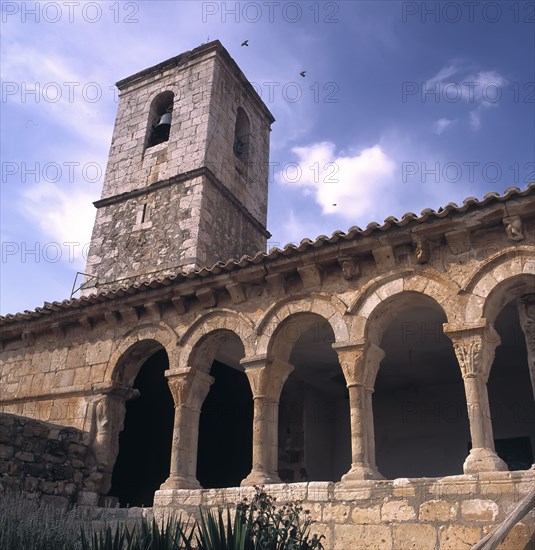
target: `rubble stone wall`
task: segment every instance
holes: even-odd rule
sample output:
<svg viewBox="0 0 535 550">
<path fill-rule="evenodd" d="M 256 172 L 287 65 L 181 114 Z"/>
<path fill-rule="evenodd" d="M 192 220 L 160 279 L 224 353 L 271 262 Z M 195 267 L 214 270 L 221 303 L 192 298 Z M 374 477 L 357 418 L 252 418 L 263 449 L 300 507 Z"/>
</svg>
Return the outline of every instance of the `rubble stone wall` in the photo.
<svg viewBox="0 0 535 550">
<path fill-rule="evenodd" d="M 74 428 L 61 426 L 5 413 L 0 413 L 0 491 L 9 490 L 38 494 L 44 501 L 62 504 L 74 503 L 85 486 L 94 469 L 94 460 L 89 450 L 87 434 Z"/>
</svg>

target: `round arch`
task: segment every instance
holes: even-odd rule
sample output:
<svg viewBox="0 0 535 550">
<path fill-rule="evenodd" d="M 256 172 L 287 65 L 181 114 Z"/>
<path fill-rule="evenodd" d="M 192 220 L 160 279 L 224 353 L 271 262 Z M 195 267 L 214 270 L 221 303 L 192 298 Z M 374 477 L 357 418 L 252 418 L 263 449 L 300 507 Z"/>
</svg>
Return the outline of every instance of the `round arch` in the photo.
<svg viewBox="0 0 535 550">
<path fill-rule="evenodd" d="M 260 356 L 265 355 L 269 358 L 277 358 L 287 361 L 291 353 L 293 345 L 298 337 L 308 331 L 320 317 L 326 321 L 332 329 L 336 343 L 350 342 L 350 330 L 348 318 L 344 316 L 346 309 L 340 300 L 336 299 L 332 300 L 326 295 L 313 295 L 311 299 L 299 298 L 281 302 L 272 307 L 261 320 L 257 326 L 258 342 L 256 353 Z"/>
<path fill-rule="evenodd" d="M 448 322 L 455 321 L 464 309 L 464 299 L 458 295 L 460 288 L 440 273 L 431 274 L 416 274 L 392 278 L 388 278 L 372 282 L 357 299 L 350 309 L 356 317 L 354 338 L 356 342 L 368 340 L 378 346 L 382 334 L 396 312 L 389 306 L 395 299 L 399 305 L 408 305 L 416 299 L 423 297 L 431 307 L 439 307 L 443 312 Z"/>
<path fill-rule="evenodd" d="M 148 323 L 136 327 L 125 333 L 119 340 L 119 344 L 112 352 L 106 370 L 104 380 L 118 382 L 126 386 L 132 386 L 136 376 L 144 362 L 152 355 L 162 349 L 166 351 L 169 361 L 170 369 L 177 361 L 177 336 L 171 327 L 164 323 L 155 324 Z"/>
</svg>

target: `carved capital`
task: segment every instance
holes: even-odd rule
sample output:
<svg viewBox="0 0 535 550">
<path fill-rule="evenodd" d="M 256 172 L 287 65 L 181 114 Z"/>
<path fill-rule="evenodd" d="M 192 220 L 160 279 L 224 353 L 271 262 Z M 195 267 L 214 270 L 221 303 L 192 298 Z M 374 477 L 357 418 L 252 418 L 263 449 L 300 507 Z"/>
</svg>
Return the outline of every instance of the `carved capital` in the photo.
<svg viewBox="0 0 535 550">
<path fill-rule="evenodd" d="M 246 374 L 249 380 L 254 398 L 266 398 L 278 402 L 282 388 L 289 375 L 294 369 L 293 365 L 279 359 L 267 360 L 263 356 L 250 359 L 243 359 L 240 363 L 244 366 Z"/>
<path fill-rule="evenodd" d="M 503 223 L 505 227 L 506 236 L 508 240 L 515 242 L 521 241 L 525 238 L 522 225 L 522 219 L 518 216 L 511 216 L 503 218 Z"/>
<path fill-rule="evenodd" d="M 199 410 L 210 388 L 214 381 L 213 377 L 197 369 L 190 368 L 177 371 L 168 370 L 165 374 L 168 380 L 169 387 L 174 400 L 175 407 L 183 406 L 195 410 Z"/>
<path fill-rule="evenodd" d="M 348 388 L 355 386 L 362 386 L 368 389 L 372 389 L 375 383 L 375 380 L 380 363 L 384 357 L 385 353 L 382 349 L 372 343 L 367 342 L 355 345 L 339 344 L 333 344 L 333 348 L 337 353 L 340 365 L 343 371 L 346 380 L 346 384 Z"/>
<path fill-rule="evenodd" d="M 495 349 L 501 342 L 500 338 L 493 326 L 487 323 L 484 318 L 479 323 L 471 325 L 465 324 L 454 324 L 448 323 L 444 324 L 444 333 L 452 340 L 455 353 L 464 379 L 471 378 L 480 378 L 485 382 L 487 382 L 491 366 L 494 359 Z"/>
</svg>

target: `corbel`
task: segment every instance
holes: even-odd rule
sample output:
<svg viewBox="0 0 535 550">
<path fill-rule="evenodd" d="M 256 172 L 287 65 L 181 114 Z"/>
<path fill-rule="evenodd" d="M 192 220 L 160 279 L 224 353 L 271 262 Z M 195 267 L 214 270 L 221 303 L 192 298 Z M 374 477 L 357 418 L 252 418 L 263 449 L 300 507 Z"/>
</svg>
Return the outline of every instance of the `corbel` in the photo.
<svg viewBox="0 0 535 550">
<path fill-rule="evenodd" d="M 285 282 L 285 278 L 283 273 L 273 273 L 275 274 L 266 275 L 265 279 L 269 289 L 272 295 L 278 295 L 286 293 Z"/>
<path fill-rule="evenodd" d="M 298 267 L 297 270 L 305 288 L 309 287 L 313 287 L 321 285 L 322 279 L 322 269 L 317 263 L 311 263 L 306 265 Z"/>
<path fill-rule="evenodd" d="M 155 318 L 159 320 L 161 317 L 161 308 L 159 303 L 154 301 L 150 301 L 152 302 L 147 302 L 143 304 L 144 308 L 149 314 L 150 316 Z"/>
<path fill-rule="evenodd" d="M 196 296 L 200 303 L 202 308 L 214 307 L 217 303 L 217 298 L 216 294 L 214 290 L 210 288 L 202 288 L 196 291 Z"/>
<path fill-rule="evenodd" d="M 430 257 L 430 247 L 428 239 L 422 235 L 413 236 L 412 243 L 413 241 L 414 252 L 416 259 L 417 263 L 423 264 L 429 261 Z"/>
<path fill-rule="evenodd" d="M 138 320 L 138 313 L 135 307 L 127 307 L 120 310 L 119 311 L 120 314 L 122 319 L 123 319 L 128 323 L 132 324 L 137 322 Z"/>
<path fill-rule="evenodd" d="M 372 253 L 376 264 L 379 269 L 390 269 L 395 267 L 396 263 L 396 259 L 394 250 L 392 246 L 388 245 L 372 249 Z"/>
<path fill-rule="evenodd" d="M 235 283 L 226 284 L 226 288 L 229 293 L 232 300 L 233 304 L 238 305 L 246 300 L 245 289 L 244 285 L 240 283 L 235 282 Z"/>
<path fill-rule="evenodd" d="M 447 241 L 449 250 L 452 254 L 456 255 L 470 250 L 471 244 L 471 235 L 469 230 L 463 229 L 452 231 L 445 233 L 445 237 Z"/>
<path fill-rule="evenodd" d="M 184 315 L 187 311 L 187 306 L 185 297 L 178 295 L 171 297 L 171 301 L 175 309 L 179 315 Z"/>
<path fill-rule="evenodd" d="M 360 267 L 358 262 L 352 257 L 346 256 L 347 257 L 342 257 L 338 259 L 339 264 L 341 268 L 344 279 L 349 280 L 358 277 L 360 274 Z"/>
<path fill-rule="evenodd" d="M 522 240 L 525 238 L 522 225 L 522 220 L 520 216 L 516 215 L 517 216 L 509 216 L 502 219 L 503 223 L 505 227 L 506 236 L 509 241 L 517 242 Z"/>
</svg>

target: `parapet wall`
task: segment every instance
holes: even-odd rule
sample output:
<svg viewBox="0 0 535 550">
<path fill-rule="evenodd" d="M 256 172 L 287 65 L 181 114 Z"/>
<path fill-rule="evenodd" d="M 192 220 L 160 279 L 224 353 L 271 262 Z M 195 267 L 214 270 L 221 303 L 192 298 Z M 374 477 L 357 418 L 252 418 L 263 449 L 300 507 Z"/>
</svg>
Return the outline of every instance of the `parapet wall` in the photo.
<svg viewBox="0 0 535 550">
<path fill-rule="evenodd" d="M 95 462 L 89 449 L 87 434 L 80 430 L 5 413 L 0 413 L 0 492 L 4 490 L 21 491 L 28 494 L 34 494 L 45 501 L 57 504 L 68 504 L 77 502 L 84 496 L 83 491 L 91 480 L 91 474 L 95 475 Z"/>
<path fill-rule="evenodd" d="M 275 497 L 278 504 L 298 500 L 303 501 L 304 508 L 309 510 L 314 521 L 311 532 L 325 535 L 323 542 L 327 550 L 395 549 L 434 550 L 458 550 L 469 549 L 502 521 L 511 510 L 535 485 L 535 469 L 521 472 L 498 472 L 437 478 L 401 479 L 386 481 L 357 481 L 349 487 L 340 483 L 318 482 L 277 485 L 266 485 L 265 491 Z M 153 512 L 158 517 L 174 512 L 181 513 L 183 518 L 197 515 L 199 505 L 209 507 L 234 505 L 244 497 L 250 498 L 254 493 L 253 487 L 201 490 L 161 490 L 156 493 Z M 535 549 L 535 511 L 531 511 L 511 532 L 499 548 L 511 550 Z"/>
</svg>

